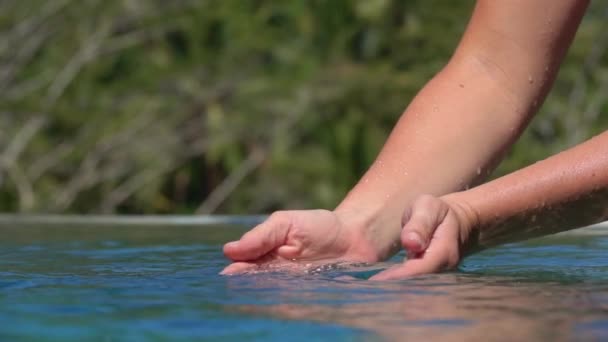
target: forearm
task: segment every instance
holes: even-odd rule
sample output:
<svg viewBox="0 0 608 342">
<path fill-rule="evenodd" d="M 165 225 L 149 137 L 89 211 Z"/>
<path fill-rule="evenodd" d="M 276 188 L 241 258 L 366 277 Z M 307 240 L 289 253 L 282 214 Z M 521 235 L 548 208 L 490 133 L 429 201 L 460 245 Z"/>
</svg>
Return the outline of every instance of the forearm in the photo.
<svg viewBox="0 0 608 342">
<path fill-rule="evenodd" d="M 398 241 L 402 213 L 405 206 L 419 195 L 425 193 L 440 195 L 464 189 L 476 179 L 480 179 L 490 171 L 508 146 L 516 139 L 531 114 L 530 110 L 518 111 L 495 82 L 481 72 L 475 72 L 473 65 L 460 62 L 447 67 L 432 80 L 427 85 L 412 102 L 398 122 L 375 162 L 336 210 L 361 220 L 361 224 L 375 230 L 373 236 L 381 245 L 385 241 Z M 386 250 L 385 254 L 390 255 L 394 250 Z"/>
<path fill-rule="evenodd" d="M 522 0 L 502 2 L 480 0 L 465 34 L 454 56 L 445 68 L 422 89 L 401 117 L 374 164 L 338 207 L 336 212 L 371 230 L 372 236 L 383 249 L 383 257 L 388 256 L 398 248 L 401 215 L 404 207 L 422 193 L 440 195 L 460 190 L 481 179 L 492 170 L 541 104 L 552 83 L 554 76 L 586 7 L 586 1 L 562 1 L 542 0 L 531 2 Z M 534 13 L 548 24 L 522 15 L 534 17 Z M 387 241 L 394 242 L 393 248 L 387 247 Z"/>
<path fill-rule="evenodd" d="M 608 218 L 608 131 L 583 144 L 516 172 L 470 190 L 446 196 L 447 200 L 462 206 L 466 212 L 472 213 L 472 238 L 468 239 L 473 243 L 466 249 L 471 252 L 504 243 L 518 241 L 597 223 Z"/>
</svg>

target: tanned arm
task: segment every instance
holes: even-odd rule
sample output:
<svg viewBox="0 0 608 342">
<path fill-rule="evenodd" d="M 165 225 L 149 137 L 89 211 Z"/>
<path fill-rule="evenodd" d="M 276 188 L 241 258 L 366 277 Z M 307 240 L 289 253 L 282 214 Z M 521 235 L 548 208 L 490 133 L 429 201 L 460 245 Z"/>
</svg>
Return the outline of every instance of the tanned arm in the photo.
<svg viewBox="0 0 608 342">
<path fill-rule="evenodd" d="M 236 263 L 229 266 L 223 273 L 234 273 L 269 263 L 317 260 L 324 263 L 335 260 L 354 261 L 375 261 L 385 259 L 398 250 L 403 208 L 421 194 L 441 195 L 463 189 L 482 180 L 500 161 L 508 148 L 520 134 L 543 101 L 553 82 L 559 66 L 572 39 L 588 4 L 588 0 L 511 0 L 507 1 L 479 0 L 462 40 L 450 61 L 419 93 L 406 109 L 371 168 L 334 211 L 319 210 L 278 212 L 237 241 L 229 243 L 224 247 L 225 254 Z"/>
</svg>

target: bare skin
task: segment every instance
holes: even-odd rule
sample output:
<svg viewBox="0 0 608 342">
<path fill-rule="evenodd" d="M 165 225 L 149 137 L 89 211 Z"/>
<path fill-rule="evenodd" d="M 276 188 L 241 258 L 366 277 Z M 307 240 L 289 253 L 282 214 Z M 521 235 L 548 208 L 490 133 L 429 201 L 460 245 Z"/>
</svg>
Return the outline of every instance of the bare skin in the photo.
<svg viewBox="0 0 608 342">
<path fill-rule="evenodd" d="M 396 266 L 373 276 L 375 280 L 397 279 L 419 274 L 436 272 L 455 267 L 464 256 L 499 244 L 523 240 L 585 226 L 608 219 L 608 131 L 586 142 L 536 164 L 470 190 L 447 195 L 442 197 L 423 196 L 418 199 L 404 218 L 402 241 L 407 244 L 412 234 L 423 238 L 433 232 L 426 251 L 413 255 L 402 265 Z"/>
<path fill-rule="evenodd" d="M 464 189 L 483 180 L 484 176 L 491 172 L 536 112 L 550 88 L 563 57 L 568 48 L 588 4 L 588 0 L 515 0 L 507 1 L 479 0 L 463 37 L 451 60 L 416 96 L 401 117 L 373 165 L 334 211 L 289 211 L 276 213 L 263 223 L 246 234 L 238 241 L 224 245 L 224 254 L 235 262 L 224 270 L 224 274 L 240 273 L 267 264 L 289 264 L 308 262 L 358 261 L 373 262 L 388 258 L 400 248 L 401 219 L 404 207 L 409 207 L 420 194 L 441 195 Z M 421 252 L 424 248 L 422 240 L 406 240 L 403 244 L 410 251 Z"/>
</svg>

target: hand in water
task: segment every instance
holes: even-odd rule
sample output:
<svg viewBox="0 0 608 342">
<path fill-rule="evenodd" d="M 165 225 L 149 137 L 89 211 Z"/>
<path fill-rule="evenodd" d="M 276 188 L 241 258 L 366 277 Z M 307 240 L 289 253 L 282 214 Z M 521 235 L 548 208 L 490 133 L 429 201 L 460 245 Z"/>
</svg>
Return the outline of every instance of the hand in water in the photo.
<svg viewBox="0 0 608 342">
<path fill-rule="evenodd" d="M 269 265 L 287 269 L 291 267 L 300 268 L 310 263 L 316 265 L 342 261 L 349 262 L 375 262 L 379 260 L 378 252 L 373 248 L 369 240 L 363 237 L 362 230 L 347 224 L 344 219 L 334 212 L 325 210 L 307 210 L 305 211 L 288 211 L 278 212 L 272 215 L 264 222 L 242 236 L 240 240 L 228 243 L 224 247 L 224 254 L 235 262 L 223 270 L 221 274 L 233 274 L 251 271 L 263 266 Z"/>
<path fill-rule="evenodd" d="M 403 246 L 408 252 L 408 257 L 403 264 L 392 267 L 370 278 L 372 280 L 383 280 L 400 279 L 423 274 L 439 272 L 455 268 L 459 263 L 464 254 L 464 246 L 468 239 L 473 226 L 474 216 L 471 210 L 455 201 L 451 201 L 446 197 L 438 198 L 428 195 L 419 197 L 404 215 L 401 241 Z"/>
</svg>

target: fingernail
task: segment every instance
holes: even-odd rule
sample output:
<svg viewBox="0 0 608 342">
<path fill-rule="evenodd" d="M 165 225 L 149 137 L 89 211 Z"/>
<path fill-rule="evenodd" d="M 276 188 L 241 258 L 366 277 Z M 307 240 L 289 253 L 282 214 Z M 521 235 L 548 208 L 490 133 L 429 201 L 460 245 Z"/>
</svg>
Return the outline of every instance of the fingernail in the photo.
<svg viewBox="0 0 608 342">
<path fill-rule="evenodd" d="M 226 243 L 225 247 L 226 246 L 227 247 L 231 247 L 233 248 L 238 246 L 239 241 L 234 241 Z"/>
<path fill-rule="evenodd" d="M 411 232 L 406 235 L 406 239 L 413 242 L 417 245 L 419 249 L 422 249 L 424 244 L 424 243 L 419 235 L 420 234 L 418 234 L 414 232 Z"/>
</svg>

